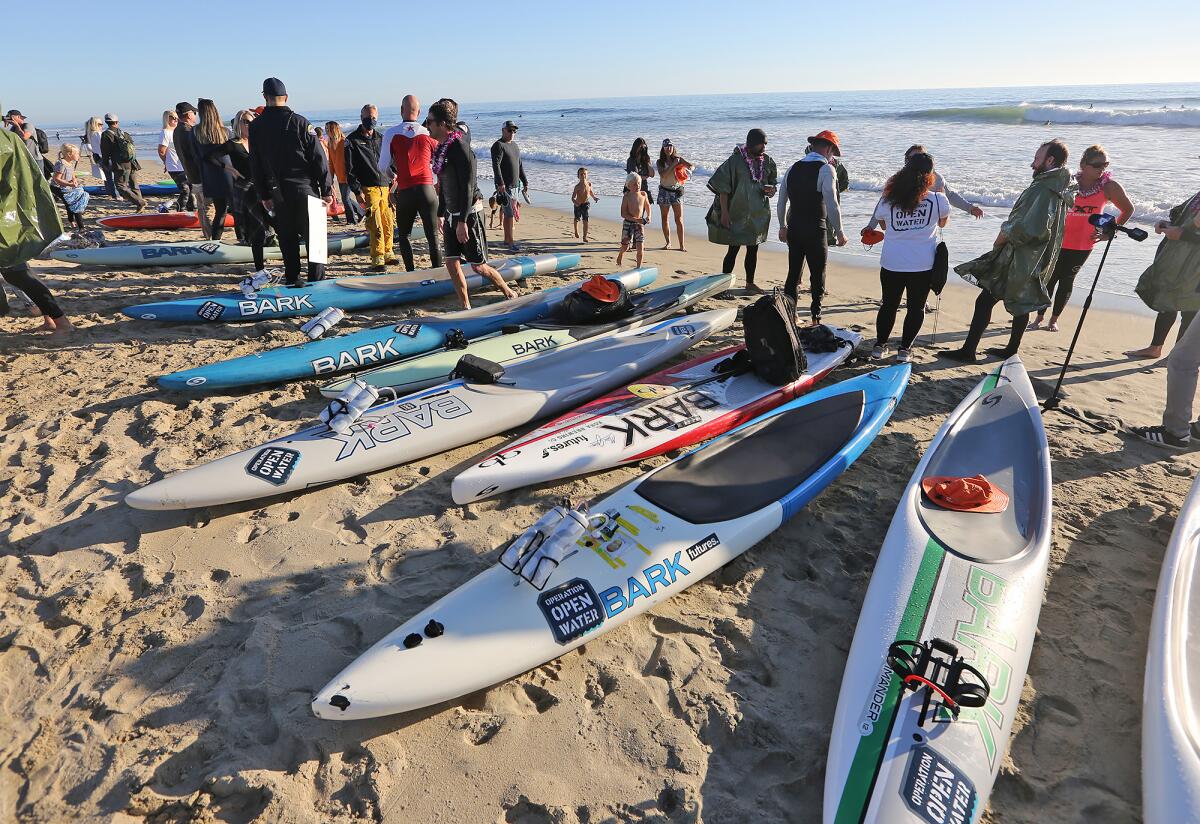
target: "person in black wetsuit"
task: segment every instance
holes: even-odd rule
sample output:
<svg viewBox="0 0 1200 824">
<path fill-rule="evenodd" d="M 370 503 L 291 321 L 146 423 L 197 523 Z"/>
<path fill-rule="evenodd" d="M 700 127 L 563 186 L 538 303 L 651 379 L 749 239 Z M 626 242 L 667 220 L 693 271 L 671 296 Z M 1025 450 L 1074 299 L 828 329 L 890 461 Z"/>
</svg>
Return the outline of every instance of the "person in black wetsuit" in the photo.
<svg viewBox="0 0 1200 824">
<path fill-rule="evenodd" d="M 469 135 L 465 135 L 458 125 L 458 106 L 452 100 L 442 99 L 431 106 L 426 124 L 430 134 L 439 143 L 432 157 L 432 168 L 440 183 L 440 213 L 444 215 L 444 237 L 446 266 L 464 310 L 471 307 L 462 262 L 470 263 L 475 272 L 486 277 L 502 290 L 506 298 L 515 297 L 515 293 L 496 269 L 487 264 L 487 242 L 482 217 L 482 197 L 476 185 L 476 159 L 469 147 Z"/>
<path fill-rule="evenodd" d="M 249 133 L 251 170 L 255 189 L 268 213 L 274 213 L 276 230 L 285 267 L 285 283 L 292 287 L 300 286 L 300 243 L 308 237 L 308 196 L 318 197 L 328 206 L 332 201 L 332 188 L 325 154 L 310 123 L 287 106 L 287 93 L 283 81 L 269 77 L 263 84 L 264 110 L 250 125 Z M 308 265 L 308 282 L 321 281 L 325 276 L 325 265 L 309 260 Z"/>
<path fill-rule="evenodd" d="M 809 266 L 811 299 L 810 320 L 812 325 L 820 324 L 825 286 L 825 273 L 828 250 L 827 226 L 833 226 L 835 243 L 841 247 L 847 244 L 842 228 L 841 214 L 836 192 L 836 172 L 830 163 L 831 157 L 841 155 L 839 138 L 833 131 L 825 130 L 807 140 L 811 151 L 789 169 L 781 181 L 777 209 L 780 227 L 778 238 L 789 246 L 789 265 L 784 290 L 795 302 L 798 298 L 798 292 L 805 264 Z"/>
</svg>

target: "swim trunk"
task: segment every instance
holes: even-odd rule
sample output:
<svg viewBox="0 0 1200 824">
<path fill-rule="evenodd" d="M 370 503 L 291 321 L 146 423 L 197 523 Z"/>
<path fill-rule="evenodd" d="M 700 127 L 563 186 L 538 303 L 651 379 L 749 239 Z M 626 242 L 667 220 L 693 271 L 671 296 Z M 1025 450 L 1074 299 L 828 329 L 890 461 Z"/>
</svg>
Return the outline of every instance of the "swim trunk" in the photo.
<svg viewBox="0 0 1200 824">
<path fill-rule="evenodd" d="M 678 188 L 668 188 L 660 185 L 658 189 L 657 203 L 661 206 L 669 206 L 681 202 L 684 191 L 682 187 Z"/>
<path fill-rule="evenodd" d="M 636 221 L 624 220 L 622 226 L 621 242 L 623 245 L 627 243 L 632 248 L 643 245 L 644 241 L 644 229 L 643 224 L 640 220 Z"/>
<path fill-rule="evenodd" d="M 445 255 L 446 259 L 458 259 L 471 264 L 481 264 L 487 262 L 487 242 L 481 212 L 473 211 L 468 214 L 466 221 L 468 236 L 466 243 L 460 243 L 454 226 L 450 218 L 446 218 L 443 237 Z"/>
<path fill-rule="evenodd" d="M 590 203 L 585 201 L 583 204 L 574 205 L 574 220 L 581 220 L 588 221 L 589 219 Z"/>
<path fill-rule="evenodd" d="M 521 191 L 521 184 L 518 183 L 511 187 L 508 187 L 506 193 L 497 195 L 497 201 L 506 217 L 519 218 L 519 199 Z"/>
</svg>

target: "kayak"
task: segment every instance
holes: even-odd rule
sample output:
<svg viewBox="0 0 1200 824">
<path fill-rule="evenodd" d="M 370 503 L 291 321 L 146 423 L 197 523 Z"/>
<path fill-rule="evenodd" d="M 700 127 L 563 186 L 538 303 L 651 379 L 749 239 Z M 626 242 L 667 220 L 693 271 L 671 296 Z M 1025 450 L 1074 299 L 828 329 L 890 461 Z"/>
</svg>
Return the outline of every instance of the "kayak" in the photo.
<svg viewBox="0 0 1200 824">
<path fill-rule="evenodd" d="M 442 347 L 436 350 L 363 371 L 323 386 L 320 391 L 327 397 L 337 397 L 355 380 L 381 388 L 386 387 L 404 394 L 444 381 L 463 355 L 470 354 L 505 365 L 593 337 L 636 325 L 644 325 L 676 313 L 729 288 L 732 276 L 710 275 L 672 284 L 653 290 L 632 295 L 630 313 L 610 323 L 587 325 L 571 322 L 554 314 L 545 320 L 528 324 L 515 331 L 479 338 L 470 342 L 465 348 Z"/>
<path fill-rule="evenodd" d="M 55 260 L 76 263 L 82 265 L 109 267 L 181 267 L 236 263 L 241 264 L 254 263 L 251 247 L 220 241 L 183 241 L 162 243 L 113 245 L 98 248 L 66 249 L 52 252 L 48 257 Z M 368 247 L 369 238 L 366 234 L 331 235 L 328 242 L 328 252 L 334 255 Z M 283 255 L 278 247 L 265 247 L 264 253 L 267 260 L 279 260 Z M 301 256 L 307 255 L 305 247 L 301 245 Z"/>
<path fill-rule="evenodd" d="M 631 376 L 650 370 L 733 323 L 737 311 L 731 308 L 692 315 L 685 325 L 670 319 L 645 329 L 634 329 L 596 338 L 508 368 L 501 383 L 473 383 L 459 378 L 370 408 L 342 435 L 321 424 L 171 476 L 129 493 L 125 503 L 138 509 L 179 509 L 251 500 L 323 485 L 441 453 L 566 409 L 628 381 Z"/>
<path fill-rule="evenodd" d="M 139 189 L 143 195 L 177 195 L 179 192 L 178 186 L 173 182 L 168 183 L 140 184 Z M 97 196 L 104 196 L 108 193 L 106 185 L 101 184 L 99 185 L 88 185 L 84 187 L 85 191 L 90 195 Z"/>
<path fill-rule="evenodd" d="M 447 269 L 441 267 L 389 274 L 330 278 L 300 288 L 277 285 L 259 290 L 254 298 L 247 298 L 241 291 L 236 291 L 130 306 L 121 310 L 123 314 L 136 319 L 178 323 L 259 321 L 271 319 L 314 315 L 329 307 L 336 307 L 348 312 L 406 304 L 452 293 L 453 285 Z M 492 261 L 492 265 L 509 281 L 563 270 L 579 265 L 579 254 L 547 254 L 528 257 L 518 257 Z M 466 278 L 469 290 L 491 282 L 479 275 L 471 274 Z"/>
<path fill-rule="evenodd" d="M 1145 672 L 1142 730 L 1142 768 L 1143 812 L 1145 824 L 1169 824 L 1200 821 L 1200 642 L 1200 576 L 1197 569 L 1200 538 L 1200 481 L 1196 482 L 1181 508 L 1162 564 L 1155 600 Z"/>
<path fill-rule="evenodd" d="M 874 569 L 851 646 L 833 724 L 825 780 L 824 821 L 828 824 L 855 822 L 975 824 L 982 815 L 1004 756 L 1024 683 L 1045 586 L 1051 539 L 1051 464 L 1038 403 L 1021 359 L 1012 357 L 993 370 L 964 398 L 935 435 L 902 495 Z M 947 499 L 942 483 L 981 475 L 992 491 L 985 496 L 981 483 L 955 500 Z M 963 510 L 968 503 L 980 511 Z"/>
<path fill-rule="evenodd" d="M 566 294 L 579 284 L 569 284 L 467 310 L 433 316 L 418 316 L 398 324 L 390 323 L 354 332 L 272 349 L 161 376 L 157 381 L 161 388 L 171 390 L 209 391 L 323 376 L 393 361 L 409 355 L 426 352 L 445 345 L 450 334 L 456 331 L 468 339 L 497 331 L 506 326 L 548 317 Z M 615 276 L 633 288 L 652 282 L 657 276 L 657 269 L 628 270 Z M 468 287 L 482 286 L 482 278 L 468 278 Z M 543 262 L 548 268 L 554 262 Z"/>
<path fill-rule="evenodd" d="M 149 229 L 159 230 L 200 228 L 200 220 L 196 213 L 190 212 L 145 212 L 141 213 L 121 215 L 99 218 L 96 222 L 105 228 L 112 229 Z M 226 214 L 223 226 L 234 227 L 234 215 Z"/>
<path fill-rule="evenodd" d="M 505 444 L 455 477 L 451 485 L 454 502 L 463 504 L 527 486 L 582 475 L 641 460 L 695 444 L 728 431 L 807 391 L 847 358 L 861 338 L 855 332 L 830 328 L 846 345 L 830 353 L 807 353 L 808 369 L 797 381 L 781 386 L 772 385 L 751 372 L 719 373 L 715 369 L 746 347 L 738 346 L 703 355 L 639 380 L 548 423 L 517 440 Z"/>
<path fill-rule="evenodd" d="M 500 561 L 399 626 L 359 656 L 318 692 L 311 705 L 315 716 L 329 720 L 365 719 L 418 709 L 469 694 L 545 664 L 646 612 L 733 560 L 773 532 L 834 481 L 867 448 L 885 424 L 904 392 L 911 369 L 904 363 L 822 388 L 787 404 L 643 476 L 590 505 L 586 531 L 573 543 L 567 535 L 566 556 L 543 578 L 528 573 L 539 564 L 536 549 L 510 563 L 511 544 Z M 541 549 L 555 542 L 554 531 L 548 528 Z"/>
</svg>

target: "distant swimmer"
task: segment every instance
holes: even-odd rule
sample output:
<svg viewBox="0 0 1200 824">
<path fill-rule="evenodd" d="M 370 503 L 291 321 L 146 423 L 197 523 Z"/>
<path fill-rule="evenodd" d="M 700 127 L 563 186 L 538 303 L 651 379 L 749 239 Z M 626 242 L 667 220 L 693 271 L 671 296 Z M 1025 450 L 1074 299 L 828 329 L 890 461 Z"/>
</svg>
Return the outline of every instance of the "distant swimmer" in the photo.
<svg viewBox="0 0 1200 824">
<path fill-rule="evenodd" d="M 1094 108 L 1094 104 L 1089 104 L 1089 109 L 1093 109 Z"/>
<path fill-rule="evenodd" d="M 1044 123 L 1045 126 L 1049 126 L 1051 125 L 1051 121 L 1050 120 L 1046 120 Z"/>
</svg>

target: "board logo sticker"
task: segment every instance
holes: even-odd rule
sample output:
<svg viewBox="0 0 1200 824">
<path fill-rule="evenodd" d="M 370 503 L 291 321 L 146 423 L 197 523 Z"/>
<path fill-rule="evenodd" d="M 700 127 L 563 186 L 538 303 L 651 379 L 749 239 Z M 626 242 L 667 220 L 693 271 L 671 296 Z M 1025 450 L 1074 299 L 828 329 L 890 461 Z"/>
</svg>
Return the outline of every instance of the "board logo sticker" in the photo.
<svg viewBox="0 0 1200 824">
<path fill-rule="evenodd" d="M 719 537 L 714 532 L 686 549 L 686 553 L 689 559 L 694 561 L 712 549 L 715 548 L 721 544 Z"/>
<path fill-rule="evenodd" d="M 279 447 L 266 447 L 257 452 L 246 466 L 246 473 L 280 487 L 289 479 L 301 456 L 298 451 Z"/>
<path fill-rule="evenodd" d="M 537 603 L 547 622 L 557 643 L 566 644 L 604 624 L 604 616 L 599 599 L 589 582 L 579 577 L 537 596 Z"/>
<path fill-rule="evenodd" d="M 212 254 L 216 253 L 220 248 L 220 243 L 216 242 L 210 242 L 198 245 L 200 249 L 207 253 Z"/>
<path fill-rule="evenodd" d="M 675 393 L 677 391 L 675 387 L 669 385 L 655 384 L 630 384 L 627 388 L 628 392 L 636 397 L 651 400 L 668 396 Z"/>
<path fill-rule="evenodd" d="M 907 805 L 920 820 L 933 824 L 971 824 L 978 799 L 973 783 L 950 761 L 927 745 L 917 745 L 911 749 L 908 767 L 901 793 Z"/>
<path fill-rule="evenodd" d="M 418 334 L 421 328 L 421 324 L 417 323 L 410 323 L 406 324 L 402 324 L 394 327 L 394 331 L 400 334 L 413 338 Z"/>
<path fill-rule="evenodd" d="M 196 312 L 197 316 L 203 320 L 210 321 L 216 321 L 221 317 L 224 311 L 224 307 L 219 303 L 212 301 L 205 301 Z"/>
<path fill-rule="evenodd" d="M 186 385 L 191 386 L 197 386 L 205 384 L 207 382 L 207 378 L 202 376 L 197 376 L 188 379 L 185 381 Z"/>
<path fill-rule="evenodd" d="M 689 336 L 695 334 L 696 330 L 694 326 L 689 324 L 680 324 L 670 327 L 670 331 L 674 334 L 682 336 Z"/>
</svg>

